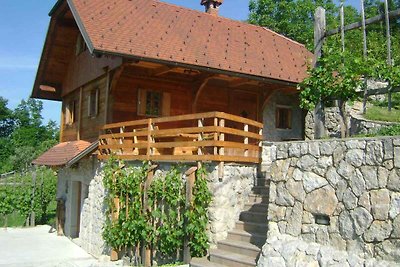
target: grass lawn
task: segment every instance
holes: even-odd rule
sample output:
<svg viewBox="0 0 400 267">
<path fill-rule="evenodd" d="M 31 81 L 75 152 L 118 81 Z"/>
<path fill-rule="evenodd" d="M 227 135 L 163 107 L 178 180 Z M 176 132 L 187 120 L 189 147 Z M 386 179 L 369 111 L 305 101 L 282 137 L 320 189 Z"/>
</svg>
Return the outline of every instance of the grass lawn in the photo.
<svg viewBox="0 0 400 267">
<path fill-rule="evenodd" d="M 391 122 L 400 122 L 400 110 L 394 109 L 390 112 L 386 108 L 374 106 L 370 106 L 372 107 L 368 107 L 365 116 L 366 119 L 373 120 Z"/>
</svg>

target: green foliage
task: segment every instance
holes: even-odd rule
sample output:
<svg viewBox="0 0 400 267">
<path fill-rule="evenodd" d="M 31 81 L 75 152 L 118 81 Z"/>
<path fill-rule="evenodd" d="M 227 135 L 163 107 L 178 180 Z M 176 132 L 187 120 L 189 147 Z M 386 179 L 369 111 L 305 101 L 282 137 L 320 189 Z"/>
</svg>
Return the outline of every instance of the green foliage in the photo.
<svg viewBox="0 0 400 267">
<path fill-rule="evenodd" d="M 376 135 L 381 136 L 400 136 L 400 125 L 393 125 L 391 126 L 385 127 L 378 130 Z"/>
<path fill-rule="evenodd" d="M 335 47 L 324 46 L 325 56 L 321 58 L 317 67 L 308 69 L 308 77 L 304 79 L 300 86 L 302 90 L 300 94 L 301 103 L 300 104 L 302 108 L 310 110 L 314 109 L 316 105 L 319 101 L 325 102 L 334 99 L 339 99 L 344 101 L 353 100 L 356 98 L 356 88 L 361 85 L 361 73 L 366 70 L 360 67 L 364 66 L 359 59 L 352 57 L 347 53 L 338 53 Z M 344 58 L 347 60 L 343 63 Z"/>
<path fill-rule="evenodd" d="M 388 111 L 387 107 L 380 107 L 372 106 L 367 108 L 367 113 L 366 111 L 365 117 L 370 120 L 382 121 L 393 122 L 400 122 L 400 110 L 395 110 L 395 109 L 390 112 Z"/>
<path fill-rule="evenodd" d="M 57 143 L 58 139 L 58 129 L 55 122 L 51 121 L 44 126 L 43 119 L 41 115 L 43 105 L 41 101 L 32 99 L 26 101 L 22 100 L 20 104 L 13 110 L 7 109 L 7 100 L 0 97 L 0 173 L 12 171 L 25 171 L 29 168 L 31 161 L 37 157 L 53 145 Z"/>
<path fill-rule="evenodd" d="M 265 0 L 250 0 L 249 7 L 250 12 L 248 21 L 253 24 L 264 26 L 299 42 L 304 44 L 309 48 L 313 48 L 313 30 L 314 28 L 313 21 L 315 9 L 319 6 L 323 6 L 327 11 L 327 25 L 333 27 L 335 24 L 334 15 L 337 11 L 337 8 L 332 0 L 321 0 L 317 1 L 309 0 L 285 0 L 281 1 Z"/>
<path fill-rule="evenodd" d="M 199 170 L 193 191 L 193 200 L 187 208 L 185 204 L 186 191 L 185 180 L 179 167 L 172 167 L 164 176 L 155 178 L 149 186 L 146 182 L 150 166 L 146 162 L 140 167 L 127 166 L 124 162 L 111 158 L 105 166 L 103 183 L 107 191 L 106 203 L 107 209 L 107 219 L 103 231 L 103 237 L 107 244 L 116 249 L 139 247 L 144 245 L 148 248 L 153 248 L 165 258 L 179 260 L 178 256 L 182 250 L 185 236 L 189 237 L 189 245 L 191 249 L 192 256 L 204 256 L 208 247 L 208 238 L 206 232 L 206 227 L 208 222 L 207 211 L 211 198 L 211 194 L 208 189 L 204 169 Z"/>
<path fill-rule="evenodd" d="M 47 168 L 38 168 L 35 175 L 34 171 L 23 174 L 16 174 L 10 177 L 1 179 L 2 184 L 0 186 L 0 215 L 5 216 L 16 213 L 20 215 L 21 217 L 26 218 L 32 213 L 32 207 L 35 214 L 35 220 L 37 224 L 47 224 L 54 220 L 55 212 L 55 205 L 51 205 L 55 203 L 56 183 L 56 177 L 53 171 Z M 36 175 L 35 180 L 33 177 Z"/>
<path fill-rule="evenodd" d="M 189 244 L 191 249 L 191 253 L 192 257 L 201 257 L 205 255 L 207 251 L 208 245 L 208 239 L 207 234 L 205 230 L 208 222 L 208 218 L 207 213 L 208 207 L 211 201 L 211 193 L 208 188 L 207 184 L 205 168 L 200 168 L 202 169 L 197 170 L 196 175 L 197 179 L 196 179 L 193 192 L 194 198 L 191 204 L 190 208 L 185 214 L 189 223 L 186 229 L 186 233 L 190 236 L 190 240 Z"/>
<path fill-rule="evenodd" d="M 392 93 L 392 108 L 399 110 L 400 110 L 400 92 L 396 92 L 398 93 Z M 388 104 L 388 100 L 386 96 L 385 99 L 383 101 L 379 101 L 373 100 L 375 101 L 370 101 L 372 102 L 374 106 L 382 107 L 386 107 L 387 110 Z M 400 118 L 400 115 L 399 116 Z"/>
</svg>

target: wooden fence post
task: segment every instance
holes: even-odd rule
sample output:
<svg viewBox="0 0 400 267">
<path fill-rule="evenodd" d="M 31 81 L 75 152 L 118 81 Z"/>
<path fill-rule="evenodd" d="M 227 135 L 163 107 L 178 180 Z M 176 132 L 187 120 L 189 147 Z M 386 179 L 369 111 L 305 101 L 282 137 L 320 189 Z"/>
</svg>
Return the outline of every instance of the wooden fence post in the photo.
<svg viewBox="0 0 400 267">
<path fill-rule="evenodd" d="M 326 29 L 325 9 L 321 7 L 318 7 L 315 12 L 314 31 L 314 67 L 318 66 L 318 60 L 322 54 L 322 48 L 325 37 Z M 320 100 L 314 111 L 314 138 L 319 139 L 323 137 L 325 133 L 324 118 L 324 111 L 323 104 Z"/>
<path fill-rule="evenodd" d="M 34 209 L 35 199 L 36 181 L 37 170 L 35 166 L 35 169 L 33 173 L 32 174 L 32 188 L 31 205 L 31 209 L 30 222 L 30 226 L 35 226 L 35 213 Z"/>
<path fill-rule="evenodd" d="M 193 190 L 195 182 L 196 176 L 197 167 L 191 167 L 188 171 L 184 172 L 187 179 L 186 184 L 186 191 L 185 210 L 190 209 L 193 196 Z M 185 264 L 189 264 L 191 260 L 191 254 L 189 244 L 189 236 L 185 234 L 184 243 L 183 260 Z M 188 223 L 186 220 L 184 223 L 185 227 Z"/>
<path fill-rule="evenodd" d="M 142 210 L 143 214 L 146 213 L 149 208 L 148 201 L 148 190 L 150 187 L 154 177 L 154 171 L 157 167 L 157 165 L 151 165 L 147 173 L 147 177 L 145 182 L 143 196 L 143 203 Z M 152 266 L 151 249 L 145 240 L 141 243 L 143 243 L 143 249 L 142 256 L 143 262 L 144 267 L 148 267 Z"/>
</svg>

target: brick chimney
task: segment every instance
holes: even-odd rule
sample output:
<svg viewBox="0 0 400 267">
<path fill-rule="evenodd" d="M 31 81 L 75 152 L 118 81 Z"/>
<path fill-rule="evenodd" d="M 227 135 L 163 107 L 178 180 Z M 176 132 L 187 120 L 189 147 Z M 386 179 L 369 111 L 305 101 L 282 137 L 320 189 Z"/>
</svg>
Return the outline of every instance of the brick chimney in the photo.
<svg viewBox="0 0 400 267">
<path fill-rule="evenodd" d="M 213 15 L 218 16 L 219 7 L 223 2 L 223 0 L 201 0 L 201 5 L 204 5 L 205 7 L 205 12 L 210 14 Z"/>
</svg>

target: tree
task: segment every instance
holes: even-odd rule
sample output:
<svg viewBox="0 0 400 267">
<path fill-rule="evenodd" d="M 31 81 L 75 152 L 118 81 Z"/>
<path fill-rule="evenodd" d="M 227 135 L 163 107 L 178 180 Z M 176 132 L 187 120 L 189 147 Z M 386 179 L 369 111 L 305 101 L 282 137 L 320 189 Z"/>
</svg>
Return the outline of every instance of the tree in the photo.
<svg viewBox="0 0 400 267">
<path fill-rule="evenodd" d="M 18 171 L 26 170 L 29 166 L 32 160 L 56 143 L 58 139 L 58 129 L 54 121 L 50 121 L 45 125 L 41 114 L 43 109 L 43 102 L 33 99 L 23 100 L 13 111 L 7 108 L 7 100 L 0 97 L 0 173 L 11 171 L 13 170 Z"/>
<path fill-rule="evenodd" d="M 314 25 L 313 25 L 315 9 L 319 6 L 323 6 L 327 12 L 327 25 L 332 26 L 338 25 L 335 19 L 338 9 L 332 0 L 284 0 L 280 1 L 268 0 L 250 0 L 249 7 L 250 12 L 248 21 L 253 24 L 263 26 L 273 30 L 290 38 L 306 45 L 310 50 L 313 46 L 313 33 Z"/>
<path fill-rule="evenodd" d="M 14 126 L 14 120 L 12 115 L 12 111 L 7 107 L 8 102 L 9 101 L 0 96 L 0 138 L 6 137 L 10 135 L 12 133 Z"/>
</svg>

